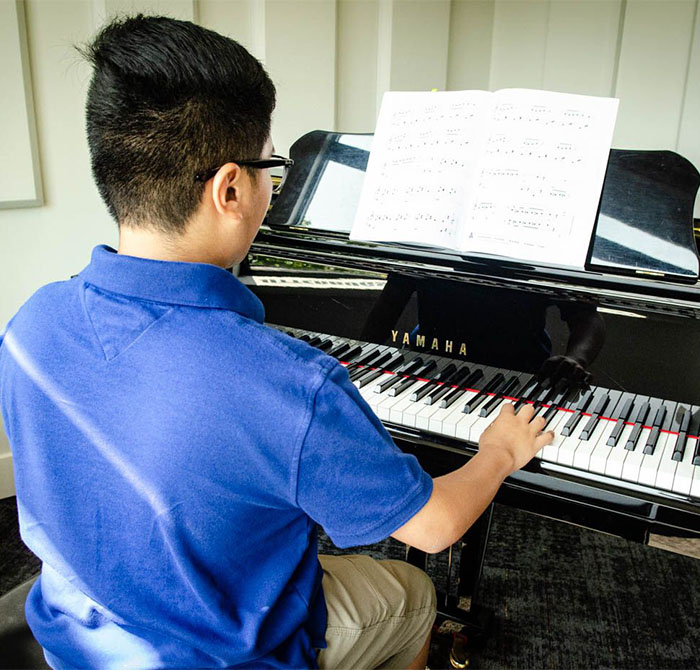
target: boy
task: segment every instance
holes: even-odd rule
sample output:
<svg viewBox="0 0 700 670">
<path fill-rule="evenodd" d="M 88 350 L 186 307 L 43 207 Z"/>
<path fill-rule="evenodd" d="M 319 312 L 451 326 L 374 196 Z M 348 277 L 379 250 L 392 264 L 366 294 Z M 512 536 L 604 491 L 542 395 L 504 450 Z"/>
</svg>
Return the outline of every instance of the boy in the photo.
<svg viewBox="0 0 700 670">
<path fill-rule="evenodd" d="M 344 368 L 326 355 L 263 325 L 263 305 L 225 269 L 244 258 L 268 207 L 272 187 L 268 167 L 288 163 L 272 154 L 270 123 L 276 91 L 261 65 L 237 43 L 190 23 L 142 15 L 108 25 L 85 53 L 95 67 L 87 99 L 87 130 L 95 181 L 120 230 L 119 250 L 97 247 L 87 268 L 76 277 L 41 288 L 12 319 L 0 343 L 0 405 L 13 452 L 21 529 L 25 542 L 43 561 L 42 574 L 27 599 L 27 619 L 52 667 L 424 667 L 435 606 L 433 587 L 422 573 L 400 562 L 376 562 L 366 557 L 317 558 L 316 522 L 342 547 L 372 543 L 391 536 L 432 553 L 456 541 L 489 503 L 503 479 L 551 439 L 527 406 L 516 415 L 510 405 L 481 439 L 480 453 L 461 469 L 433 481 L 411 456 L 400 453 L 350 382 Z"/>
</svg>

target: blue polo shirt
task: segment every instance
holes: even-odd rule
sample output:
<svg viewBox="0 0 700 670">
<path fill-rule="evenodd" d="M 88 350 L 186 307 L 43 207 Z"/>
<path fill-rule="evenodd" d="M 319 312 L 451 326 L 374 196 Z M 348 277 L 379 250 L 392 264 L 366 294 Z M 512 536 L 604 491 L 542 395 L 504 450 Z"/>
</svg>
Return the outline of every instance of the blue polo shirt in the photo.
<svg viewBox="0 0 700 670">
<path fill-rule="evenodd" d="M 119 255 L 105 246 L 95 248 L 90 265 L 73 279 L 42 287 L 14 316 L 0 341 L 0 406 L 13 453 L 21 531 L 24 541 L 43 561 L 42 574 L 27 599 L 27 618 L 51 665 L 62 668 L 251 667 L 316 667 L 315 648 L 323 647 L 326 617 L 316 543 L 317 522 L 339 547 L 373 543 L 387 537 L 414 515 L 429 499 L 433 483 L 414 458 L 400 452 L 349 380 L 344 367 L 326 355 L 265 325 L 262 303 L 232 275 L 212 265 L 157 261 Z"/>
</svg>

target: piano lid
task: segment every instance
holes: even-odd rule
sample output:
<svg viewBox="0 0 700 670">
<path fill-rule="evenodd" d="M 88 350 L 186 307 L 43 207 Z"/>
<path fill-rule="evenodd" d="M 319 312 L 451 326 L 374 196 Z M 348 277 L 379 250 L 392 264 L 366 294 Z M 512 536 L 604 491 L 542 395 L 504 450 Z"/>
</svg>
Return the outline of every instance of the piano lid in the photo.
<svg viewBox="0 0 700 670">
<path fill-rule="evenodd" d="M 374 271 L 396 271 L 422 276 L 440 276 L 487 285 L 503 285 L 578 300 L 592 300 L 611 307 L 627 306 L 700 318 L 700 292 L 696 285 L 699 264 L 692 231 L 692 209 L 700 178 L 692 164 L 674 152 L 612 150 L 586 270 L 582 271 L 537 266 L 494 257 L 462 257 L 453 253 L 388 244 L 359 243 L 348 239 L 362 187 L 372 136 L 314 131 L 297 140 L 290 152 L 295 161 L 281 195 L 277 198 L 253 246 L 254 253 Z"/>
</svg>

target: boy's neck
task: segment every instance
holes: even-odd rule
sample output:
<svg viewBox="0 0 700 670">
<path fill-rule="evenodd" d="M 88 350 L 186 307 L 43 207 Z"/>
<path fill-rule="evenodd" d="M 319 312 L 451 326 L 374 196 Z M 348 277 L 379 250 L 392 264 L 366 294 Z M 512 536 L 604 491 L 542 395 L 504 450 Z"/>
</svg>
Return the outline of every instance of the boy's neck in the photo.
<svg viewBox="0 0 700 670">
<path fill-rule="evenodd" d="M 193 227 L 189 226 L 183 234 L 176 236 L 151 228 L 122 225 L 119 228 L 119 242 L 117 252 L 120 254 L 156 260 L 186 262 L 206 263 L 226 267 L 226 260 L 219 257 L 210 242 L 198 235 Z"/>
</svg>

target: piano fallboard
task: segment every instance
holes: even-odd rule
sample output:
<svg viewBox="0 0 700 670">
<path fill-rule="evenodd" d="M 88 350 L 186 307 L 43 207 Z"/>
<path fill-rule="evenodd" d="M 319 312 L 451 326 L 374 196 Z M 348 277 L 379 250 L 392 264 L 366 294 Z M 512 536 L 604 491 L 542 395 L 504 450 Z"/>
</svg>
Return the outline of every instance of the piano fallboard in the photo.
<svg viewBox="0 0 700 670">
<path fill-rule="evenodd" d="M 586 392 L 573 390 L 560 396 L 553 390 L 541 390 L 529 399 L 537 404 L 539 413 L 550 411 L 548 428 L 555 431 L 557 449 L 545 447 L 550 453 L 540 453 L 526 467 L 510 476 L 501 488 L 495 501 L 549 517 L 646 543 L 650 533 L 700 535 L 700 462 L 697 436 L 688 430 L 696 430 L 700 420 L 700 407 L 592 386 L 590 399 L 584 410 L 577 411 Z M 357 387 L 366 379 L 360 390 L 400 448 L 415 455 L 433 477 L 457 468 L 477 452 L 479 434 L 497 414 L 499 403 L 519 400 L 518 390 L 532 394 L 533 375 L 435 356 L 299 329 L 275 326 L 295 337 L 302 338 L 331 352 L 346 345 L 344 354 L 361 348 L 348 362 L 340 355 Z M 464 388 L 448 408 L 439 409 L 440 396 L 433 405 L 425 405 L 425 389 L 440 391 L 439 375 L 450 365 L 483 371 L 479 383 Z M 488 381 L 499 375 L 516 377 L 522 382 L 512 396 L 484 390 Z M 617 444 L 612 448 L 606 444 L 618 421 L 613 413 L 631 402 L 632 410 L 623 422 Z M 418 360 L 435 365 L 425 377 L 402 376 L 400 371 Z M 633 449 L 625 448 L 635 430 L 635 409 L 650 405 L 640 424 Z M 607 397 L 615 399 L 590 427 L 595 401 Z M 606 463 L 587 470 L 580 463 L 591 462 L 593 452 Z M 395 369 L 383 367 L 400 354 L 405 358 Z M 575 414 L 579 420 L 569 436 L 562 435 Z M 646 465 L 664 463 L 664 470 L 651 474 Z M 403 383 L 406 389 L 392 397 L 387 392 Z M 393 379 L 398 379 L 378 394 L 377 386 Z M 682 424 L 686 410 L 693 419 L 692 426 Z M 643 453 L 655 435 L 654 453 Z M 681 428 L 686 429 L 682 445 L 677 445 Z M 654 432 L 653 420 L 655 415 L 663 416 Z M 463 412 L 464 404 L 475 404 L 470 413 Z M 587 441 L 579 437 L 586 428 L 590 434 Z M 617 461 L 606 471 L 608 458 Z M 371 356 L 383 364 L 374 368 Z M 679 461 L 672 455 L 681 448 Z M 581 458 L 573 465 L 578 450 Z M 449 377 L 442 386 L 451 386 Z M 370 357 L 366 365 L 357 364 Z M 411 401 L 412 393 L 421 397 Z M 623 466 L 629 458 L 630 468 Z"/>
</svg>

